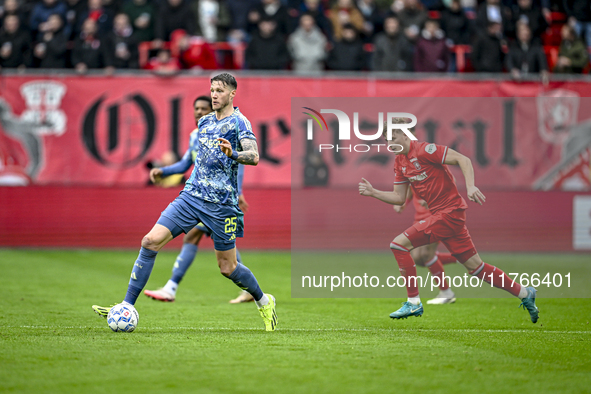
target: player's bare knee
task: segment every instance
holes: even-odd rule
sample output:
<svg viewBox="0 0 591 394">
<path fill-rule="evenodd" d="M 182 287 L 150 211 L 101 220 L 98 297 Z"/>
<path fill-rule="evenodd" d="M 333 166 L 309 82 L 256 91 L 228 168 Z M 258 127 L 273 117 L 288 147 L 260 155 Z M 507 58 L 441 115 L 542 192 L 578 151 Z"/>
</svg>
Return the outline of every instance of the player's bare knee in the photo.
<svg viewBox="0 0 591 394">
<path fill-rule="evenodd" d="M 147 235 L 143 237 L 141 244 L 143 248 L 155 251 L 159 251 L 162 246 L 159 242 L 156 241 L 152 235 L 148 234 Z"/>
<path fill-rule="evenodd" d="M 236 262 L 226 258 L 222 258 L 218 260 L 218 265 L 220 269 L 220 273 L 223 275 L 227 277 L 231 275 L 236 268 Z"/>
</svg>

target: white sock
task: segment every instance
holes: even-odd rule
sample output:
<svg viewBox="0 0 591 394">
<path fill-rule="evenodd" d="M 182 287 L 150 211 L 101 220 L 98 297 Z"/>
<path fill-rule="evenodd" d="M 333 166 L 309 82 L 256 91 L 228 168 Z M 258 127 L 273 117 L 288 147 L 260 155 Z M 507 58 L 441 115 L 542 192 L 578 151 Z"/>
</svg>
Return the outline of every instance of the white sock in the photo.
<svg viewBox="0 0 591 394">
<path fill-rule="evenodd" d="M 164 287 L 163 286 L 163 290 L 170 294 L 171 294 L 174 296 L 176 296 L 176 292 L 178 288 L 178 284 L 175 282 L 171 280 L 168 280 L 168 281 Z"/>
<path fill-rule="evenodd" d="M 449 288 L 445 290 L 440 290 L 439 298 L 453 298 L 454 296 L 454 292 Z"/>
<path fill-rule="evenodd" d="M 421 301 L 419 296 L 415 297 L 410 297 L 406 300 L 409 302 L 413 305 L 418 305 L 422 302 Z"/>
<path fill-rule="evenodd" d="M 525 286 L 521 285 L 521 288 L 518 297 L 520 299 L 526 298 L 528 294 L 528 292 Z"/>
<path fill-rule="evenodd" d="M 260 308 L 268 304 L 269 303 L 269 299 L 267 295 L 265 294 L 263 294 L 262 298 L 258 301 L 255 300 L 255 304 L 256 304 L 258 308 Z"/>
</svg>

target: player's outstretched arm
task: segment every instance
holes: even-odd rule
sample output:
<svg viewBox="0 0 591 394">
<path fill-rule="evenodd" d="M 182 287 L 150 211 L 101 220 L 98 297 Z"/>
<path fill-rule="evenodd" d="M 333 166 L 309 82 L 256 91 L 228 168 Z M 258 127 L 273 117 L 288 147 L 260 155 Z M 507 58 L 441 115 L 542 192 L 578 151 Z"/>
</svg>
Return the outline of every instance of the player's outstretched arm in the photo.
<svg viewBox="0 0 591 394">
<path fill-rule="evenodd" d="M 481 191 L 474 185 L 474 172 L 471 160 L 467 157 L 453 150 L 448 148 L 444 163 L 444 164 L 455 165 L 459 166 L 465 178 L 468 198 L 472 201 L 482 205 L 485 201 L 485 197 Z"/>
<path fill-rule="evenodd" d="M 150 179 L 154 184 L 161 179 L 161 178 L 176 174 L 181 174 L 187 171 L 191 167 L 192 163 L 191 156 L 189 150 L 183 157 L 177 162 L 169 166 L 164 167 L 160 168 L 153 168 L 150 172 Z"/>
<path fill-rule="evenodd" d="M 252 165 L 256 166 L 259 161 L 258 147 L 255 139 L 245 138 L 239 141 L 242 148 L 242 152 L 234 151 L 229 141 L 222 138 L 218 138 L 220 148 L 224 154 L 242 164 L 248 165 Z"/>
<path fill-rule="evenodd" d="M 364 196 L 368 196 L 373 197 L 379 200 L 389 204 L 398 205 L 403 205 L 406 200 L 407 189 L 408 185 L 406 184 L 394 185 L 394 190 L 391 192 L 381 191 L 373 188 L 373 187 L 366 179 L 362 178 L 362 180 L 359 184 L 359 193 Z"/>
</svg>

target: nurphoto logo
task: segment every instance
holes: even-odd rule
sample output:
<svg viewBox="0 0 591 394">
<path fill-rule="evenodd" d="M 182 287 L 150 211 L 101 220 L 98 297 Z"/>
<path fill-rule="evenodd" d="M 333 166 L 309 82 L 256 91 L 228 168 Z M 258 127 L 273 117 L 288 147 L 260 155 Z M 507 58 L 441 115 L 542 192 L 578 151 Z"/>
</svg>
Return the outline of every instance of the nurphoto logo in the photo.
<svg viewBox="0 0 591 394">
<path fill-rule="evenodd" d="M 400 112 L 388 112 L 386 115 L 387 122 L 384 122 L 384 112 L 378 112 L 378 130 L 373 134 L 365 135 L 359 129 L 359 112 L 353 112 L 353 131 L 355 136 L 362 141 L 374 141 L 380 139 L 383 135 L 385 125 L 386 127 L 386 139 L 391 142 L 393 130 L 400 130 L 412 140 L 418 140 L 409 129 L 417 125 L 417 120 L 416 116 L 410 113 Z M 320 112 L 308 107 L 302 107 L 311 112 L 302 112 L 312 118 L 307 120 L 307 140 L 314 140 L 314 120 L 322 131 L 329 129 L 326 120 L 322 114 L 332 114 L 337 117 L 338 125 L 338 140 L 341 141 L 351 140 L 351 121 L 349 116 L 343 111 L 336 109 L 321 109 Z M 360 152 L 367 152 L 374 148 L 379 152 L 383 146 L 387 151 L 395 153 L 402 151 L 402 146 L 398 144 L 381 144 L 362 144 L 350 145 L 319 144 L 319 153 L 323 150 L 336 150 L 337 152 L 342 150 Z M 411 120 L 409 123 L 393 123 L 394 118 L 407 118 Z"/>
</svg>

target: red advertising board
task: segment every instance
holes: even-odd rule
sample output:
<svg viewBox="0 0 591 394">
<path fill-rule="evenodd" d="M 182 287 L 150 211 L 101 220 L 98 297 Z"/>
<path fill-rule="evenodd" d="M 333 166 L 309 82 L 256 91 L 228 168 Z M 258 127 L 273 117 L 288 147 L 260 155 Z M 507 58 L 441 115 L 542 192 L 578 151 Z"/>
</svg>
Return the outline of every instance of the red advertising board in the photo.
<svg viewBox="0 0 591 394">
<path fill-rule="evenodd" d="M 160 158 L 167 150 L 182 154 L 188 145 L 188 136 L 194 127 L 191 104 L 195 97 L 209 92 L 209 77 L 188 77 L 164 78 L 152 76 L 64 76 L 14 75 L 0 79 L 0 184 L 13 184 L 116 186 L 143 186 L 147 181 L 146 162 Z M 489 112 L 486 146 L 487 171 L 507 164 L 514 157 L 504 157 L 503 142 L 507 121 L 513 128 L 518 166 L 528 166 L 527 175 L 540 180 L 539 188 L 561 188 L 565 178 L 577 173 L 585 174 L 584 167 L 588 165 L 589 150 L 571 150 L 569 158 L 563 155 L 565 139 L 559 136 L 563 120 L 575 117 L 575 125 L 586 120 L 587 106 L 581 97 L 591 96 L 591 82 L 561 82 L 543 86 L 539 84 L 490 81 L 430 80 L 409 80 L 401 81 L 367 78 L 311 78 L 238 76 L 238 92 L 235 103 L 250 120 L 258 139 L 261 161 L 257 169 L 246 172 L 245 183 L 251 187 L 289 187 L 291 158 L 291 99 L 302 97 L 496 97 L 497 110 Z M 444 118 L 437 131 L 438 143 L 453 144 L 475 159 L 475 110 L 481 109 L 477 101 L 467 100 L 465 108 L 451 108 L 436 115 Z M 493 172 L 482 177 L 483 186 L 532 187 L 530 180 L 524 181 L 525 173 L 512 168 L 511 173 Z M 512 97 L 533 97 L 530 103 L 506 99 Z M 529 157 L 529 148 L 541 143 L 535 157 Z M 465 121 L 463 131 L 453 127 L 457 119 Z M 539 130 L 545 127 L 552 132 L 544 139 Z M 580 146 L 581 141 L 571 141 L 571 145 Z M 514 179 L 511 174 L 523 174 Z M 429 100 L 420 102 L 428 106 Z"/>
</svg>

